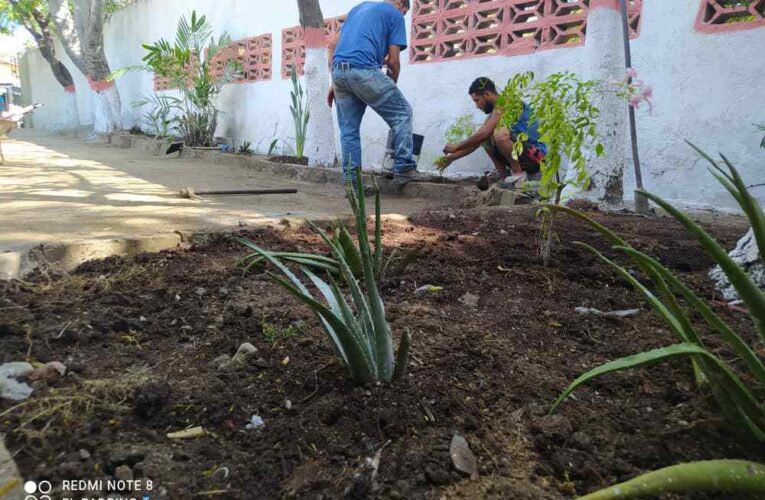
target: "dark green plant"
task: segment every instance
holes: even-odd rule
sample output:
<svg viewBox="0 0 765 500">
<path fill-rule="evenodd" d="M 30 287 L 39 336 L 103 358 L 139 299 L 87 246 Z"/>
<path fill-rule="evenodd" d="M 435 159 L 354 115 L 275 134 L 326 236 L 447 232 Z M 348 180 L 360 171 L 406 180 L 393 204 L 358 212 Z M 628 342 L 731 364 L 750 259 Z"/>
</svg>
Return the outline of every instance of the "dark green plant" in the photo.
<svg viewBox="0 0 765 500">
<path fill-rule="evenodd" d="M 249 155 L 252 154 L 252 145 L 251 141 L 244 141 L 240 147 L 238 149 L 238 153 L 243 154 Z"/>
<path fill-rule="evenodd" d="M 268 156 L 272 156 L 278 144 L 279 140 L 280 139 L 274 139 L 271 143 L 268 150 L 267 155 Z"/>
<path fill-rule="evenodd" d="M 604 374 L 678 357 L 690 357 L 693 361 L 694 371 L 699 381 L 707 381 L 724 415 L 739 429 L 746 431 L 756 440 L 765 442 L 765 407 L 762 396 L 765 392 L 765 365 L 758 354 L 758 347 L 748 344 L 687 286 L 658 261 L 626 244 L 619 236 L 580 213 L 563 207 L 550 206 L 551 209 L 565 212 L 582 219 L 602 234 L 616 250 L 625 254 L 648 276 L 655 286 L 656 293 L 651 291 L 621 265 L 617 264 L 592 247 L 579 243 L 615 269 L 643 295 L 681 341 L 678 344 L 642 353 L 607 363 L 580 376 L 563 392 L 553 406 L 553 412 L 573 390 L 587 381 Z M 708 254 L 718 263 L 740 295 L 755 325 L 761 345 L 765 345 L 765 294 L 723 248 L 689 217 L 652 193 L 640 192 L 674 217 L 697 238 Z M 765 216 L 756 199 L 751 195 L 736 168 L 723 156 L 724 168 L 703 152 L 697 149 L 702 156 L 710 162 L 712 173 L 737 201 L 751 223 L 760 254 L 765 255 Z M 675 294 L 682 296 L 693 312 L 700 315 L 741 360 L 749 375 L 742 380 L 731 367 L 730 362 L 709 351 L 691 321 L 691 315 L 680 306 Z"/>
<path fill-rule="evenodd" d="M 307 128 L 310 117 L 310 113 L 308 109 L 304 91 L 301 83 L 298 78 L 294 64 L 291 68 L 291 78 L 293 89 L 291 92 L 291 103 L 290 108 L 293 118 L 295 131 L 296 151 L 296 155 L 299 159 L 303 157 L 307 134 Z"/>
<path fill-rule="evenodd" d="M 760 124 L 762 125 L 756 125 L 757 129 L 762 132 L 765 132 L 765 124 Z M 760 144 L 760 147 L 764 149 L 765 149 L 765 136 L 764 136 Z"/>
<path fill-rule="evenodd" d="M 349 244 L 345 235 L 350 236 L 346 226 L 338 224 L 339 239 L 331 238 L 326 232 L 309 222 L 329 247 L 334 261 L 350 293 L 351 301 L 347 300 L 331 272 L 325 281 L 308 268 L 319 262 L 326 266 L 326 257 L 314 256 L 306 262 L 301 262 L 305 256 L 291 257 L 291 261 L 301 264 L 300 269 L 322 296 L 325 302 L 316 299 L 297 275 L 286 266 L 278 255 L 260 248 L 253 242 L 239 237 L 240 242 L 261 256 L 280 272 L 276 273 L 268 272 L 272 279 L 309 307 L 318 318 L 340 360 L 349 371 L 353 381 L 360 385 L 376 381 L 390 381 L 403 377 L 406 367 L 410 342 L 409 332 L 404 334 L 395 357 L 390 326 L 385 316 L 384 305 L 378 289 L 376 277 L 379 273 L 382 258 L 380 201 L 379 190 L 375 196 L 375 249 L 371 250 L 366 224 L 366 213 L 363 177 L 358 168 L 356 188 L 348 184 L 347 195 L 354 214 L 358 239 L 358 243 Z M 352 268 L 361 266 L 355 273 Z"/>
</svg>

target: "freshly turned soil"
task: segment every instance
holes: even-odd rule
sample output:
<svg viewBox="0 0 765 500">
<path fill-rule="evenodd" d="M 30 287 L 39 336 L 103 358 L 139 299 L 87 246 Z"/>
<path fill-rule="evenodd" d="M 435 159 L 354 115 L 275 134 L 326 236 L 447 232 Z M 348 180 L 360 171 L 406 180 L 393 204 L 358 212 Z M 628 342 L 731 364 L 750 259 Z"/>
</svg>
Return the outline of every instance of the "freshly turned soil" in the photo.
<svg viewBox="0 0 765 500">
<path fill-rule="evenodd" d="M 286 164 L 301 165 L 308 166 L 308 157 L 300 157 L 300 158 L 293 156 L 270 156 L 268 160 L 275 163 Z"/>
<path fill-rule="evenodd" d="M 396 341 L 408 329 L 413 337 L 408 374 L 402 382 L 354 388 L 314 316 L 258 268 L 244 274 L 239 262 L 247 252 L 228 235 L 211 236 L 208 242 L 174 252 L 89 262 L 67 276 L 38 274 L 26 280 L 0 284 L 0 361 L 62 361 L 70 370 L 66 377 L 38 386 L 30 401 L 40 403 L 60 395 L 95 394 L 95 404 L 20 425 L 35 415 L 31 409 L 10 411 L 0 419 L 0 430 L 26 479 L 91 479 L 115 474 L 120 464 L 132 468 L 134 477 L 153 480 L 152 498 L 496 498 L 506 499 L 569 498 L 656 468 L 687 461 L 718 458 L 764 459 L 763 449 L 725 423 L 707 388 L 696 386 L 688 359 L 604 376 L 577 390 L 551 417 L 546 414 L 559 393 L 581 373 L 603 362 L 676 342 L 671 332 L 624 279 L 573 241 L 587 242 L 619 259 L 596 233 L 578 221 L 561 215 L 555 226 L 558 237 L 548 268 L 537 259 L 538 225 L 533 209 L 418 212 L 407 222 L 385 222 L 385 252 L 422 246 L 426 252 L 400 276 L 384 276 L 380 286 Z M 639 249 L 656 256 L 708 300 L 717 298 L 706 274 L 712 263 L 692 238 L 672 219 L 590 213 Z M 327 253 L 320 239 L 311 230 L 274 228 L 239 233 L 267 249 Z M 465 437 L 478 461 L 480 476 L 474 480 L 454 470 L 448 448 L 455 432 Z M 232 356 L 244 341 L 257 347 L 242 366 L 219 369 L 211 362 L 222 355 Z M 640 308 L 640 314 L 622 320 L 577 314 L 578 305 L 606 311 Z M 748 339 L 755 337 L 747 315 L 720 307 L 718 312 Z M 706 224 L 729 247 L 746 228 L 729 222 Z M 166 434 L 199 425 L 208 432 L 202 437 L 172 441 Z M 720 340 L 701 327 L 710 348 L 732 359 Z M 413 291 L 426 284 L 444 288 L 417 298 Z M 380 463 L 374 482 L 368 463 L 379 451 Z M 246 429 L 254 414 L 264 419 L 264 428 Z M 13 406 L 4 399 L 0 414 Z M 733 498 L 699 495 L 693 498 Z"/>
</svg>

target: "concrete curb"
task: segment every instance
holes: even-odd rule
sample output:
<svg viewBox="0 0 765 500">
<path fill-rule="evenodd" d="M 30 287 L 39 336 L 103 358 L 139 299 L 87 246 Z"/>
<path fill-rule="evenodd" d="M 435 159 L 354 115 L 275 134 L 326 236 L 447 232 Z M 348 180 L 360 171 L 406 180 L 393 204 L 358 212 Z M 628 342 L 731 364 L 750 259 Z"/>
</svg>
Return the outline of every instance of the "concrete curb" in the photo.
<svg viewBox="0 0 765 500">
<path fill-rule="evenodd" d="M 0 500 L 22 500 L 24 497 L 23 484 L 23 480 L 13 459 L 4 444 L 4 440 L 0 436 Z"/>
</svg>

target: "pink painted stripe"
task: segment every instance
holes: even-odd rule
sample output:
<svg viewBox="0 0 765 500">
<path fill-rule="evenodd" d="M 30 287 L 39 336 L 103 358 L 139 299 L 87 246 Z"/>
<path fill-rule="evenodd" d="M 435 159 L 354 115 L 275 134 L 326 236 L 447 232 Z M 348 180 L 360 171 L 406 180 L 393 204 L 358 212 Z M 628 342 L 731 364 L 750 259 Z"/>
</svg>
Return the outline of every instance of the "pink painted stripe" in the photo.
<svg viewBox="0 0 765 500">
<path fill-rule="evenodd" d="M 67 93 L 76 93 L 76 90 L 75 85 L 69 85 L 71 86 L 66 86 L 64 87 L 64 91 Z"/>
<path fill-rule="evenodd" d="M 304 41 L 306 48 L 322 48 L 327 46 L 327 38 L 325 30 L 322 28 L 305 27 L 304 32 Z"/>
<path fill-rule="evenodd" d="M 613 10 L 620 11 L 621 9 L 620 5 L 619 0 L 591 0 L 590 5 L 590 10 L 601 8 L 611 9 Z"/>
<path fill-rule="evenodd" d="M 98 92 L 105 90 L 114 86 L 114 82 L 103 80 L 99 81 L 95 80 L 92 80 L 90 76 L 87 77 L 89 85 L 93 91 Z"/>
</svg>

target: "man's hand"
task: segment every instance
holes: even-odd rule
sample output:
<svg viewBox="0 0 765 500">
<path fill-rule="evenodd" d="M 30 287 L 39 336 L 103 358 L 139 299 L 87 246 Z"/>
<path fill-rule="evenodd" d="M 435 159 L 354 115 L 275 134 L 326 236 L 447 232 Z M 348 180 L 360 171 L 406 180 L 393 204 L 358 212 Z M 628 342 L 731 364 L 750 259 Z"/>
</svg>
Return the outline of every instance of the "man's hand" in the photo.
<svg viewBox="0 0 765 500">
<path fill-rule="evenodd" d="M 327 103 L 330 108 L 332 108 L 335 97 L 334 88 L 330 87 L 327 97 Z"/>
<path fill-rule="evenodd" d="M 448 168 L 454 160 L 452 156 L 442 156 L 435 160 L 434 165 L 439 172 L 442 172 Z"/>
<path fill-rule="evenodd" d="M 443 153 L 447 155 L 450 155 L 459 150 L 458 145 L 454 144 L 446 144 L 443 149 Z"/>
</svg>

